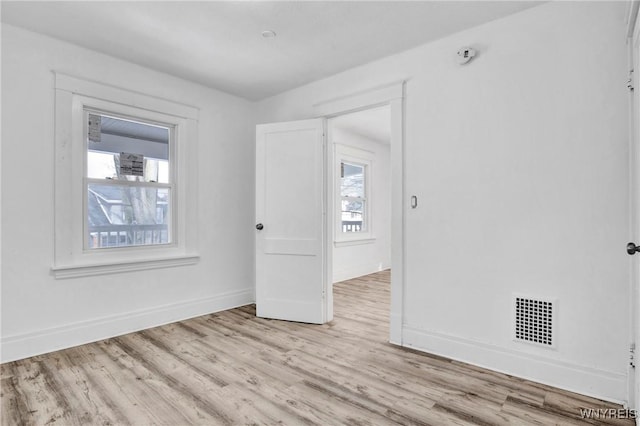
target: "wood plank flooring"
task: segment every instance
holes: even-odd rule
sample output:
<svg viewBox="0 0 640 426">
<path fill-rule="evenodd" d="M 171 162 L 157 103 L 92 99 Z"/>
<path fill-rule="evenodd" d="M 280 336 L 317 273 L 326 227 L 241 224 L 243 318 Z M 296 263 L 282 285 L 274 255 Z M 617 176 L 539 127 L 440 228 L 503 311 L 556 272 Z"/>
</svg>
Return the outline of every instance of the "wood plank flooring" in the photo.
<svg viewBox="0 0 640 426">
<path fill-rule="evenodd" d="M 1 370 L 2 425 L 193 425 L 276 425 L 407 425 L 604 424 L 580 418 L 580 408 L 607 409 L 618 406 L 446 359 L 388 345 L 389 271 L 335 284 L 335 321 L 321 326 L 255 318 L 255 306 L 247 306 L 19 361 L 3 364 Z M 633 425 L 633 420 L 609 420 L 607 424 Z"/>
</svg>

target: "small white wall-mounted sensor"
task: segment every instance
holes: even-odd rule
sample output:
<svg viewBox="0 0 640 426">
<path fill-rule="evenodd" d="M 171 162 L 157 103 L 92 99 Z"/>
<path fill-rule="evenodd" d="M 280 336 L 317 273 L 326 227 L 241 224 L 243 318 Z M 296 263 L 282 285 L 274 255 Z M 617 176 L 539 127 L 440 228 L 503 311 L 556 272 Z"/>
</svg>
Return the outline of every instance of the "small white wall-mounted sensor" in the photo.
<svg viewBox="0 0 640 426">
<path fill-rule="evenodd" d="M 465 64 L 469 62 L 476 54 L 476 52 L 473 48 L 467 47 L 463 47 L 457 52 L 458 60 L 459 64 Z"/>
</svg>

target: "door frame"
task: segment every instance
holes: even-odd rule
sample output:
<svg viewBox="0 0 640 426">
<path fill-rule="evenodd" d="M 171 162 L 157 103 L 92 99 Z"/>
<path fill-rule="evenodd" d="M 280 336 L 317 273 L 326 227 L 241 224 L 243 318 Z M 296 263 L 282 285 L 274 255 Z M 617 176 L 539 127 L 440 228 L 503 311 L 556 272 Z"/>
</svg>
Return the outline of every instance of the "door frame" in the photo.
<svg viewBox="0 0 640 426">
<path fill-rule="evenodd" d="M 391 126 L 390 149 L 391 184 L 391 282 L 390 333 L 389 342 L 398 345 L 403 345 L 402 332 L 404 299 L 405 241 L 405 225 L 406 207 L 404 162 L 404 117 L 405 81 L 399 81 L 367 90 L 328 100 L 313 105 L 316 117 L 325 118 L 325 135 L 327 135 L 326 123 L 329 118 L 386 105 L 390 105 Z M 333 211 L 325 214 L 326 262 L 326 318 L 330 321 L 333 317 L 333 276 L 330 246 L 333 240 L 334 230 Z M 327 182 L 333 181 L 333 154 L 325 137 L 325 170 Z M 326 199 L 327 207 L 332 206 L 333 200 Z"/>
</svg>

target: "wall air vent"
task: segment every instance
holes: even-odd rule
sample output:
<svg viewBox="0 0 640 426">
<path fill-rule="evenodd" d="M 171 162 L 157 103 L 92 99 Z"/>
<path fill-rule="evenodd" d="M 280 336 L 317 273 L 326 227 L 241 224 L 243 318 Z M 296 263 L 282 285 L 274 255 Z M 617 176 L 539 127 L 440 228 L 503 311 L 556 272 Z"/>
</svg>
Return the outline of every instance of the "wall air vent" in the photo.
<svg viewBox="0 0 640 426">
<path fill-rule="evenodd" d="M 526 297 L 515 295 L 513 296 L 514 318 L 514 324 L 515 340 L 519 342 L 529 343 L 545 347 L 551 348 L 555 347 L 556 341 L 555 329 L 556 321 L 557 301 L 553 300 Z"/>
</svg>

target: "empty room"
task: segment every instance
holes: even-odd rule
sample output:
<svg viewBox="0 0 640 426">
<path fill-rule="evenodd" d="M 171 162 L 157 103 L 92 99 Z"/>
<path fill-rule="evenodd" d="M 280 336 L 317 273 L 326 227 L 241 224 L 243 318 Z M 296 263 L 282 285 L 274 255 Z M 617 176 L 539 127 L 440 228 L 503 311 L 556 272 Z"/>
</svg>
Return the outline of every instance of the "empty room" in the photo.
<svg viewBox="0 0 640 426">
<path fill-rule="evenodd" d="M 1 49 L 0 364 L 2 425 L 562 425 L 595 424 L 640 425 L 640 206 L 639 1 L 4 1 L 0 1 Z"/>
</svg>

